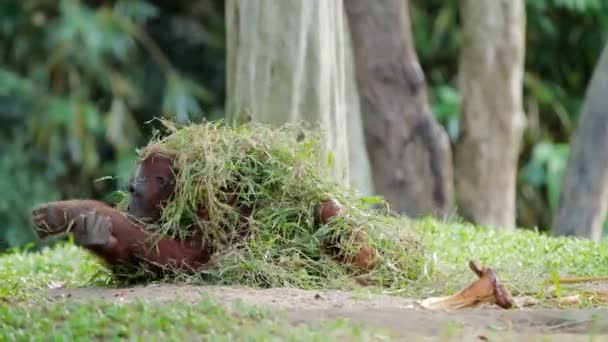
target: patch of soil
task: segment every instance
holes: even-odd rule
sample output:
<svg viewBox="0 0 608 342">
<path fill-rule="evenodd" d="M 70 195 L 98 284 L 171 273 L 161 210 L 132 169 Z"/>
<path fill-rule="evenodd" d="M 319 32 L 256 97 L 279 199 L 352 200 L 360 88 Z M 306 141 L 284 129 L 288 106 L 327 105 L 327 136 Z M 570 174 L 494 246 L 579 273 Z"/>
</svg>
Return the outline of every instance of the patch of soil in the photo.
<svg viewBox="0 0 608 342">
<path fill-rule="evenodd" d="M 265 307 L 283 312 L 285 317 L 295 324 L 305 323 L 312 324 L 327 320 L 345 318 L 354 323 L 364 326 L 386 329 L 398 336 L 423 340 L 430 336 L 458 340 L 505 340 L 534 341 L 548 337 L 553 341 L 588 341 L 591 334 L 603 341 L 600 335 L 608 335 L 608 309 L 558 309 L 536 308 L 506 310 L 490 308 L 446 312 L 420 309 L 416 304 L 416 300 L 386 295 L 380 295 L 358 292 L 330 291 L 326 290 L 316 291 L 283 288 L 269 289 L 257 289 L 234 287 L 173 285 L 152 285 L 132 288 L 82 288 L 70 289 L 62 288 L 49 290 L 48 299 L 55 300 L 69 298 L 73 300 L 84 300 L 97 299 L 115 302 L 121 302 L 137 300 L 150 301 L 176 301 L 195 302 L 205 295 L 229 306 L 236 301 L 241 301 L 246 304 Z"/>
</svg>

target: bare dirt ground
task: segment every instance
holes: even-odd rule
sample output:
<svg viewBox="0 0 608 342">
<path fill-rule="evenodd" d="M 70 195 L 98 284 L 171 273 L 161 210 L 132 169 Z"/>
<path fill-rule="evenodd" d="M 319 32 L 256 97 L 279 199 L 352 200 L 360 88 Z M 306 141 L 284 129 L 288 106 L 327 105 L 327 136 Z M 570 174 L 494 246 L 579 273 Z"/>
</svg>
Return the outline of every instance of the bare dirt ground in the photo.
<svg viewBox="0 0 608 342">
<path fill-rule="evenodd" d="M 373 295 L 360 292 L 320 291 L 310 291 L 283 288 L 262 290 L 246 288 L 231 287 L 172 285 L 153 285 L 149 286 L 117 289 L 105 288 L 51 289 L 48 294 L 49 299 L 56 300 L 67 298 L 74 300 L 99 299 L 108 301 L 121 302 L 136 300 L 151 301 L 179 301 L 194 302 L 204 296 L 209 296 L 230 307 L 233 302 L 240 301 L 246 304 L 265 307 L 279 312 L 295 324 L 306 323 L 312 324 L 325 320 L 343 318 L 361 326 L 380 328 L 391 332 L 396 339 L 410 341 L 414 340 L 493 341 L 573 341 L 608 340 L 608 309 L 558 309 L 536 308 L 506 310 L 489 308 L 448 312 L 424 310 L 418 307 L 415 300 L 385 295 Z"/>
</svg>

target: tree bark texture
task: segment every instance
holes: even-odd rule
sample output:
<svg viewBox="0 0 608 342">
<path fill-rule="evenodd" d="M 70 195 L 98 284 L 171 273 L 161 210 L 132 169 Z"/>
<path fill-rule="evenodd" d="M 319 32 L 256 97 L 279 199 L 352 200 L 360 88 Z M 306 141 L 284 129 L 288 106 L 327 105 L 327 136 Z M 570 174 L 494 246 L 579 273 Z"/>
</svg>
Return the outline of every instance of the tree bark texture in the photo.
<svg viewBox="0 0 608 342">
<path fill-rule="evenodd" d="M 321 1 L 283 0 L 230 0 L 226 2 L 227 44 L 227 118 L 241 122 L 246 117 L 256 122 L 279 124 L 291 121 L 319 122 L 327 133 L 326 148 L 334 154 L 333 172 L 337 179 L 349 184 L 364 194 L 372 193 L 371 173 L 364 143 L 357 88 L 355 84 L 353 58 L 344 13 L 342 0 Z"/>
<path fill-rule="evenodd" d="M 599 60 L 587 90 L 581 111 L 578 127 L 575 134 L 565 175 L 557 211 L 553 223 L 553 234 L 558 235 L 568 235 L 591 239 L 596 241 L 601 238 L 603 224 L 608 208 L 608 60 L 608 45 L 606 45 Z"/>
<path fill-rule="evenodd" d="M 435 119 L 428 105 L 425 78 L 413 46 L 408 1 L 398 0 L 344 0 L 354 49 L 356 77 L 361 99 L 361 108 L 366 144 L 369 154 L 375 190 L 387 199 L 394 210 L 414 217 L 429 214 L 445 214 L 452 206 L 452 165 L 450 145 L 447 135 Z"/>
<path fill-rule="evenodd" d="M 460 61 L 460 87 L 463 100 L 460 135 L 455 147 L 455 180 L 458 208 L 461 215 L 466 219 L 482 225 L 509 230 L 515 229 L 516 207 L 516 181 L 520 146 L 526 119 L 523 110 L 522 98 L 525 46 L 525 9 L 523 0 L 499 0 L 491 1 L 463 0 L 461 7 L 464 39 Z"/>
</svg>

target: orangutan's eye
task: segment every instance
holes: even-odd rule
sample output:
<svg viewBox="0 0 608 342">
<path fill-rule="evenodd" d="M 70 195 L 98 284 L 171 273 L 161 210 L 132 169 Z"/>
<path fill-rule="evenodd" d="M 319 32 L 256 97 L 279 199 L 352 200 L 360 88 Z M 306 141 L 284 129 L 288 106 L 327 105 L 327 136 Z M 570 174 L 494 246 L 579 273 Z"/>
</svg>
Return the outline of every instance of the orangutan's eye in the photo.
<svg viewBox="0 0 608 342">
<path fill-rule="evenodd" d="M 166 180 L 162 177 L 158 176 L 157 178 L 156 176 L 156 180 L 159 185 L 164 186 L 165 186 L 166 182 Z"/>
</svg>

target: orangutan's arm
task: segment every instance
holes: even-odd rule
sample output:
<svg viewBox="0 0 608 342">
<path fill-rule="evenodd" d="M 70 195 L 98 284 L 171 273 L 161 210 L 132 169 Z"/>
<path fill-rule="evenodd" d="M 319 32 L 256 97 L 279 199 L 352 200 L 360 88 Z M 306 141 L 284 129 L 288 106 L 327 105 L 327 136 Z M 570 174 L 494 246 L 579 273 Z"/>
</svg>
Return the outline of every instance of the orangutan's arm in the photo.
<svg viewBox="0 0 608 342">
<path fill-rule="evenodd" d="M 66 201 L 51 202 L 34 209 L 34 222 L 40 227 L 44 227 L 43 234 L 58 233 L 71 229 L 74 234 L 76 243 L 98 255 L 111 265 L 128 265 L 140 262 L 158 268 L 172 268 L 189 270 L 201 268 L 209 259 L 209 253 L 203 248 L 201 243 L 163 238 L 155 240 L 151 233 L 145 230 L 143 225 L 129 219 L 124 213 L 101 202 L 89 200 L 72 200 Z"/>
</svg>

